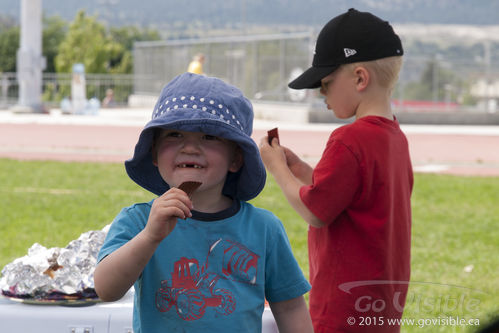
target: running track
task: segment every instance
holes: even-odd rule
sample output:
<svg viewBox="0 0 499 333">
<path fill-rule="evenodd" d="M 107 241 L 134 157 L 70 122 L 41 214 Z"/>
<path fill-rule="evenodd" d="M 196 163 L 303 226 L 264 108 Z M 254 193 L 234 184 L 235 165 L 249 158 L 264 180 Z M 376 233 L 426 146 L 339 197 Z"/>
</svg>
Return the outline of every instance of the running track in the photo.
<svg viewBox="0 0 499 333">
<path fill-rule="evenodd" d="M 102 162 L 122 162 L 133 155 L 133 148 L 140 132 L 147 119 L 143 112 L 103 112 L 98 116 L 26 115 L 13 114 L 7 111 L 0 111 L 0 157 L 28 160 L 93 161 Z M 463 175 L 499 176 L 499 126 L 435 126 L 407 125 L 402 127 L 408 138 L 413 164 L 416 172 L 434 172 Z M 257 143 L 265 135 L 267 130 L 273 127 L 279 127 L 281 144 L 288 146 L 312 164 L 316 163 L 320 157 L 330 132 L 339 125 L 334 124 L 304 125 L 286 123 L 255 121 L 253 137 Z"/>
</svg>

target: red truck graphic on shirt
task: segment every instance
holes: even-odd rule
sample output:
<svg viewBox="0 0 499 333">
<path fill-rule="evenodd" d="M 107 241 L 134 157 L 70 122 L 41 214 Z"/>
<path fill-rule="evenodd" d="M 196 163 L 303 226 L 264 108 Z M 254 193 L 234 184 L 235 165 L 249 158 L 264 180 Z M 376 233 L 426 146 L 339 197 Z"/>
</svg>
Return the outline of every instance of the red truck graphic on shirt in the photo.
<svg viewBox="0 0 499 333">
<path fill-rule="evenodd" d="M 218 314 L 229 315 L 236 309 L 236 301 L 231 291 L 216 287 L 217 283 L 221 278 L 249 284 L 256 284 L 258 262 L 259 256 L 241 244 L 228 240 L 219 239 L 210 246 L 205 265 L 200 266 L 198 260 L 183 257 L 175 263 L 170 287 L 167 280 L 161 281 L 161 287 L 156 293 L 156 308 L 162 312 L 167 312 L 175 305 L 177 313 L 182 320 L 196 320 L 202 317 L 208 307 L 213 307 Z"/>
</svg>

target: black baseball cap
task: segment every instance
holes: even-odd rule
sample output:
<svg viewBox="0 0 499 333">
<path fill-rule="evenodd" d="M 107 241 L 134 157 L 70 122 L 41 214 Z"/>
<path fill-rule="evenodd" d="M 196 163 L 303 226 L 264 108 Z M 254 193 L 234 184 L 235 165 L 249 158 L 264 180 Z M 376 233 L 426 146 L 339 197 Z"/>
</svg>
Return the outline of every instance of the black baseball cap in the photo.
<svg viewBox="0 0 499 333">
<path fill-rule="evenodd" d="M 351 8 L 347 12 L 332 19 L 323 27 L 318 36 L 313 59 L 312 66 L 288 85 L 290 88 L 297 89 L 317 88 L 321 86 L 321 80 L 330 74 L 343 64 L 375 60 L 387 57 L 404 55 L 401 41 L 389 23 L 368 12 L 361 12 Z"/>
</svg>

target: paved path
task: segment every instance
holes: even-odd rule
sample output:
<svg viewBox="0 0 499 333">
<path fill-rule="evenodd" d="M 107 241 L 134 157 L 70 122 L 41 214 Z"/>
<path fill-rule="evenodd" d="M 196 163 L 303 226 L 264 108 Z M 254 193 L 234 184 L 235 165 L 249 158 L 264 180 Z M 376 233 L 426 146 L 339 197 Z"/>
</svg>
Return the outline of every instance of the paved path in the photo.
<svg viewBox="0 0 499 333">
<path fill-rule="evenodd" d="M 122 162 L 133 155 L 133 149 L 141 129 L 148 119 L 149 110 L 114 110 L 101 112 L 99 116 L 34 115 L 23 115 L 13 114 L 7 111 L 0 111 L 0 157 L 23 159 L 44 159 L 74 161 Z M 407 125 L 402 128 L 408 136 L 411 156 L 416 172 L 434 172 L 467 175 L 486 175 L 499 176 L 499 126 L 435 126 Z M 333 124 L 309 124 L 303 125 L 260 121 L 256 120 L 253 138 L 258 142 L 266 133 L 266 129 L 279 126 L 281 143 L 293 149 L 313 165 L 320 157 L 330 132 L 339 125 Z"/>
</svg>

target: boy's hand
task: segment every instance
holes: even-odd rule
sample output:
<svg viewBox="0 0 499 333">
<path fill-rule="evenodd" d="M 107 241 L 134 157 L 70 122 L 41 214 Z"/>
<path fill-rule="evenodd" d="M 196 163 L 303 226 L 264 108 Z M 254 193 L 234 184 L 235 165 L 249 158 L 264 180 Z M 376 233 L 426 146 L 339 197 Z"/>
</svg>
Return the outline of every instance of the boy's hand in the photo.
<svg viewBox="0 0 499 333">
<path fill-rule="evenodd" d="M 191 200 L 185 192 L 177 188 L 171 188 L 153 202 L 147 224 L 144 231 L 150 240 L 159 243 L 172 232 L 175 227 L 177 222 L 177 218 L 185 219 L 192 216 L 191 209 L 193 208 Z"/>
<path fill-rule="evenodd" d="M 272 139 L 272 145 L 268 145 L 267 136 L 261 139 L 260 148 L 260 153 L 263 161 L 266 167 L 274 176 L 278 168 L 286 165 L 293 175 L 303 183 L 307 185 L 312 183 L 312 178 L 313 168 L 308 164 L 299 158 L 293 151 L 286 147 L 280 145 L 277 139 Z"/>
<path fill-rule="evenodd" d="M 260 146 L 260 153 L 263 161 L 267 169 L 273 174 L 277 171 L 276 169 L 280 166 L 285 166 L 287 163 L 285 151 L 283 147 L 279 145 L 279 141 L 277 138 L 273 138 L 270 145 L 268 136 L 266 136 L 261 139 Z"/>
</svg>

